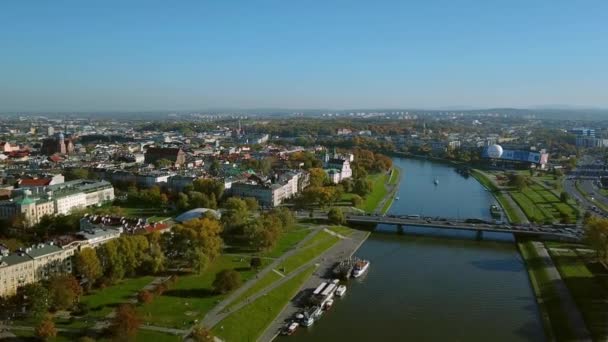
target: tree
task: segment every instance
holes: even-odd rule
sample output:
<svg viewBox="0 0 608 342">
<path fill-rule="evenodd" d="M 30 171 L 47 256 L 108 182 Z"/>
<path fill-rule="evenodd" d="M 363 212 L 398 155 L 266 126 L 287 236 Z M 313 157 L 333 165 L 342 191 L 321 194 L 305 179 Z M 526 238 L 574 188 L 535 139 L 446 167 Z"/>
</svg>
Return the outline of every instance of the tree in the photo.
<svg viewBox="0 0 608 342">
<path fill-rule="evenodd" d="M 290 230 L 295 225 L 296 221 L 292 211 L 287 208 L 283 207 L 279 207 L 281 208 L 275 208 L 271 210 L 268 214 L 268 215 L 272 215 L 277 217 L 281 222 L 282 226 L 282 230 L 285 231 Z"/>
<path fill-rule="evenodd" d="M 258 200 L 252 197 L 247 197 L 243 199 L 247 205 L 249 211 L 256 211 L 259 209 L 259 205 Z"/>
<path fill-rule="evenodd" d="M 269 250 L 275 245 L 281 233 L 281 221 L 277 218 L 272 216 L 262 217 L 262 220 L 253 220 L 247 223 L 245 227 L 245 234 L 249 239 L 250 244 L 258 250 Z"/>
<path fill-rule="evenodd" d="M 323 169 L 319 168 L 312 168 L 308 170 L 309 172 L 309 186 L 314 187 L 320 187 L 327 183 L 328 182 L 328 178 L 327 174 Z"/>
<path fill-rule="evenodd" d="M 569 194 L 567 192 L 563 191 L 560 194 L 560 200 L 565 203 L 567 203 L 570 198 Z"/>
<path fill-rule="evenodd" d="M 210 330 L 206 328 L 199 325 L 194 328 L 191 334 L 192 339 L 196 342 L 214 342 L 215 340 L 214 336 L 213 335 Z"/>
<path fill-rule="evenodd" d="M 585 238 L 591 247 L 595 250 L 598 261 L 606 261 L 608 253 L 608 219 L 603 219 L 595 217 L 589 219 L 585 226 Z"/>
<path fill-rule="evenodd" d="M 509 182 L 508 180 L 508 185 L 514 187 L 519 190 L 521 190 L 527 186 L 529 182 L 529 177 L 519 174 L 509 174 L 508 176 Z"/>
<path fill-rule="evenodd" d="M 236 232 L 238 233 L 243 227 L 250 215 L 249 208 L 247 204 L 244 200 L 237 197 L 230 197 L 224 204 L 225 211 L 222 215 L 222 222 L 226 230 L 226 233 L 230 234 Z"/>
<path fill-rule="evenodd" d="M 172 161 L 164 158 L 158 160 L 154 163 L 157 168 L 167 168 L 172 166 L 175 164 Z"/>
<path fill-rule="evenodd" d="M 49 291 L 39 283 L 31 283 L 18 288 L 16 298 L 18 301 L 17 305 L 25 309 L 28 317 L 37 318 L 41 318 L 45 314 L 46 314 L 49 308 Z"/>
<path fill-rule="evenodd" d="M 88 169 L 82 168 L 73 168 L 66 170 L 64 173 L 65 179 L 66 181 L 70 181 L 80 179 L 87 179 L 91 178 L 91 176 Z"/>
<path fill-rule="evenodd" d="M 193 183 L 193 190 L 200 192 L 209 196 L 212 194 L 214 195 L 216 199 L 220 199 L 224 192 L 224 183 L 219 180 L 208 178 L 198 178 Z"/>
<path fill-rule="evenodd" d="M 221 171 L 221 166 L 218 160 L 213 160 L 211 164 L 209 169 L 209 173 L 213 176 L 219 176 L 219 175 Z"/>
<path fill-rule="evenodd" d="M 93 248 L 85 248 L 76 254 L 74 261 L 76 273 L 86 279 L 86 287 L 89 291 L 93 284 L 102 274 L 102 269 L 98 256 Z"/>
<path fill-rule="evenodd" d="M 192 207 L 190 207 L 189 199 L 187 195 L 181 192 L 179 192 L 178 195 L 177 204 L 177 208 L 180 210 L 186 210 Z"/>
<path fill-rule="evenodd" d="M 141 323 L 137 315 L 135 308 L 130 304 L 122 304 L 117 308 L 115 316 L 109 328 L 113 336 L 118 340 L 126 341 L 127 340 L 131 340 L 136 334 L 139 327 Z"/>
<path fill-rule="evenodd" d="M 331 223 L 341 225 L 345 223 L 346 221 L 344 214 L 341 209 L 337 208 L 331 208 L 328 212 L 328 218 Z"/>
<path fill-rule="evenodd" d="M 353 194 L 351 198 L 351 205 L 355 207 L 357 207 L 361 205 L 363 201 L 362 197 L 358 196 L 360 195 Z"/>
<path fill-rule="evenodd" d="M 113 283 L 123 278 L 125 274 L 124 261 L 124 257 L 120 254 L 119 249 L 119 239 L 109 241 L 101 246 L 97 250 L 99 259 L 104 270 L 104 275 Z"/>
<path fill-rule="evenodd" d="M 217 219 L 206 217 L 189 220 L 181 224 L 176 225 L 173 229 L 173 245 L 172 250 L 177 251 L 184 251 L 183 255 L 193 247 L 199 248 L 208 257 L 209 261 L 213 261 L 220 254 L 223 242 L 220 236 L 222 227 Z"/>
<path fill-rule="evenodd" d="M 47 339 L 56 337 L 57 333 L 57 330 L 51 316 L 47 314 L 45 317 L 39 324 L 36 328 L 35 331 L 36 336 L 43 340 L 47 340 Z"/>
<path fill-rule="evenodd" d="M 373 187 L 372 181 L 365 178 L 357 178 L 359 179 L 355 179 L 353 186 L 353 192 L 361 196 L 364 196 L 368 194 L 372 191 Z"/>
<path fill-rule="evenodd" d="M 215 280 L 212 285 L 216 293 L 223 294 L 227 293 L 239 287 L 242 282 L 240 274 L 236 271 L 232 269 L 224 269 L 216 274 Z"/>
<path fill-rule="evenodd" d="M 190 265 L 193 271 L 198 274 L 202 274 L 205 269 L 207 268 L 210 263 L 209 257 L 205 254 L 201 248 L 195 247 L 190 249 L 186 255 L 186 260 Z"/>
<path fill-rule="evenodd" d="M 75 277 L 69 274 L 57 275 L 50 278 L 47 288 L 48 288 L 51 306 L 57 310 L 63 310 L 71 308 L 77 303 L 83 291 L 79 283 Z"/>
<path fill-rule="evenodd" d="M 257 270 L 262 265 L 262 261 L 260 257 L 259 257 L 256 256 L 251 258 L 250 265 L 251 268 Z"/>
<path fill-rule="evenodd" d="M 152 301 L 154 297 L 152 293 L 150 291 L 146 290 L 143 290 L 138 292 L 137 299 L 139 303 L 146 304 L 152 302 Z"/>
</svg>

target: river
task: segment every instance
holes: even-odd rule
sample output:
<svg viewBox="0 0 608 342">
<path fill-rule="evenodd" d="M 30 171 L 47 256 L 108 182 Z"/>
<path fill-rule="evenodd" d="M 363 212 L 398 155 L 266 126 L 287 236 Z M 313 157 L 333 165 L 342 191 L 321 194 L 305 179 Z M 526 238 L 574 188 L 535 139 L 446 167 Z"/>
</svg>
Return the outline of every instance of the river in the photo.
<svg viewBox="0 0 608 342">
<path fill-rule="evenodd" d="M 541 341 L 544 337 L 541 320 L 523 262 L 509 234 L 484 234 L 484 241 L 476 241 L 474 233 L 434 229 L 406 227 L 405 235 L 394 234 L 394 227 L 380 226 L 355 254 L 371 261 L 371 268 L 364 277 L 349 282 L 346 296 L 336 300 L 333 308 L 311 327 L 299 329 L 294 336 L 279 338 L 285 341 Z M 394 202 L 389 213 L 468 218 L 473 217 L 490 219 L 489 206 L 494 199 L 473 177 L 465 178 L 448 165 L 422 160 L 396 158 L 393 162 L 403 170 L 398 195 L 400 199 Z M 436 177 L 439 185 L 432 183 Z"/>
</svg>

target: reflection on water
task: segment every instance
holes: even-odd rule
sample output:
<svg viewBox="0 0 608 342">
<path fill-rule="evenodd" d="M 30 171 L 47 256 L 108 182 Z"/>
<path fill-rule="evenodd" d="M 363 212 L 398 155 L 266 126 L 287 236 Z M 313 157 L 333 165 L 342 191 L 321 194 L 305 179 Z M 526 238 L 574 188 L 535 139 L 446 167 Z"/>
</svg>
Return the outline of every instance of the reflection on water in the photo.
<svg viewBox="0 0 608 342">
<path fill-rule="evenodd" d="M 364 278 L 349 282 L 347 296 L 337 300 L 332 309 L 310 328 L 302 328 L 293 336 L 279 338 L 294 341 L 537 341 L 544 339 L 538 312 L 523 263 L 509 234 L 484 234 L 484 241 L 475 241 L 475 233 L 418 227 L 406 227 L 406 235 L 394 234 L 394 226 L 381 226 L 363 245 L 356 255 L 372 261 L 370 270 Z M 465 179 L 449 167 L 424 161 L 396 159 L 395 163 L 404 170 L 399 194 L 400 200 L 395 202 L 389 213 L 469 218 L 490 218 L 488 207 L 493 198 L 473 178 Z M 439 185 L 432 184 L 435 177 L 439 180 Z"/>
</svg>

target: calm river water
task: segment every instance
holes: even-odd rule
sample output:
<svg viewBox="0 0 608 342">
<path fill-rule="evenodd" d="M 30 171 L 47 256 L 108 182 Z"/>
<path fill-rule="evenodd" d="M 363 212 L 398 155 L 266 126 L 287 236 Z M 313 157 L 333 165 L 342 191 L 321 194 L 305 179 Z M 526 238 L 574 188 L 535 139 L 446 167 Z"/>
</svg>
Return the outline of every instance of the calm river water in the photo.
<svg viewBox="0 0 608 342">
<path fill-rule="evenodd" d="M 484 235 L 484 241 L 476 241 L 473 233 L 406 227 L 405 235 L 396 235 L 392 227 L 387 226 L 372 234 L 355 255 L 371 260 L 371 268 L 365 277 L 350 281 L 345 297 L 337 299 L 333 308 L 310 328 L 300 328 L 293 336 L 278 338 L 283 341 L 525 341 L 544 341 L 542 325 L 526 271 L 511 236 L 502 234 Z M 468 218 L 490 218 L 489 206 L 493 199 L 473 177 L 466 179 L 454 171 L 452 167 L 427 161 L 397 158 L 393 162 L 403 170 L 398 196 L 389 213 Z M 436 177 L 439 185 L 432 184 Z"/>
</svg>

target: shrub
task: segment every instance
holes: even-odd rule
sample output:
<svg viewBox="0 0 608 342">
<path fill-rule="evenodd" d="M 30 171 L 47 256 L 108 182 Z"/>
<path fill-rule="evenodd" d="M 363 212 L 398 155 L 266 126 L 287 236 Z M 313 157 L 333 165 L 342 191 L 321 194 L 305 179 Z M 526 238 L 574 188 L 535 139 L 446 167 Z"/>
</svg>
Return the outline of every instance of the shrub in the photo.
<svg viewBox="0 0 608 342">
<path fill-rule="evenodd" d="M 150 303 L 153 299 L 153 295 L 150 291 L 144 290 L 143 290 L 139 292 L 137 296 L 138 302 L 144 304 Z"/>
</svg>

